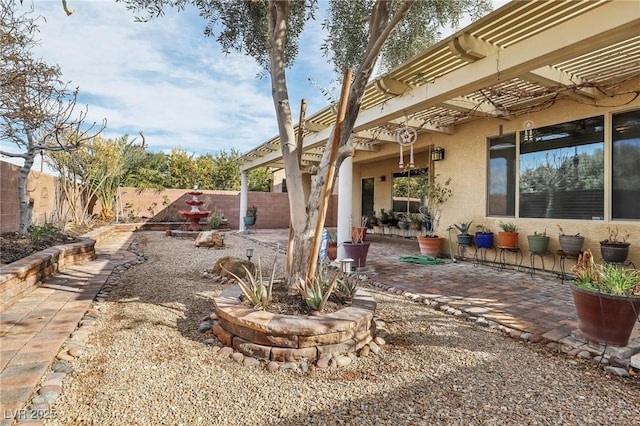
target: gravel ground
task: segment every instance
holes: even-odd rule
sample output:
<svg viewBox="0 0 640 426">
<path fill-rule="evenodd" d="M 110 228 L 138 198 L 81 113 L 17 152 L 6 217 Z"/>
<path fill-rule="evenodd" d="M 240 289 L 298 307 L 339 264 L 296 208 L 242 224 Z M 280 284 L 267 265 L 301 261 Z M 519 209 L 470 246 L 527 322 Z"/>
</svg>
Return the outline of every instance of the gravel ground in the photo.
<svg viewBox="0 0 640 426">
<path fill-rule="evenodd" d="M 275 252 L 235 235 L 226 236 L 227 250 L 196 249 L 191 240 L 165 237 L 163 233 L 138 233 L 139 249 L 149 260 L 126 271 L 114 292 L 98 307 L 102 311 L 84 354 L 74 361 L 75 372 L 66 377 L 63 394 L 53 406 L 57 416 L 45 423 L 53 425 L 89 424 L 102 425 L 326 425 L 349 424 L 362 425 L 449 424 L 462 425 L 527 424 L 554 425 L 640 425 L 640 387 L 637 381 L 608 376 L 588 363 L 547 351 L 542 345 L 528 345 L 396 296 L 371 289 L 378 302 L 377 316 L 386 322 L 390 334 L 381 352 L 336 369 L 313 369 L 306 373 L 281 370 L 271 373 L 260 367 L 250 367 L 219 357 L 198 330 L 201 320 L 212 312 L 212 297 L 221 291 L 222 285 L 203 277 L 203 271 L 212 267 L 218 257 L 229 255 L 243 257 L 246 246 L 255 246 L 257 256 L 270 264 Z M 280 272 L 285 257 L 279 255 Z"/>
</svg>

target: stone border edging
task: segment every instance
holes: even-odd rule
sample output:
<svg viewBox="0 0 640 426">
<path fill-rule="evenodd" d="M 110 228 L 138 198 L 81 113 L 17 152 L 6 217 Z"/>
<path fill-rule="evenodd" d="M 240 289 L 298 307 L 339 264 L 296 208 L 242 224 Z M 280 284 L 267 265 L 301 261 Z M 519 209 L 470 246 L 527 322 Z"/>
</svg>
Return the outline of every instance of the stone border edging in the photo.
<svg viewBox="0 0 640 426">
<path fill-rule="evenodd" d="M 544 344 L 547 348 L 560 351 L 569 356 L 585 360 L 591 360 L 597 367 L 601 367 L 607 373 L 626 378 L 639 378 L 640 375 L 633 375 L 628 372 L 632 369 L 640 373 L 640 354 L 634 354 L 627 348 L 607 347 L 603 346 L 595 347 L 582 340 L 575 332 L 572 338 L 567 338 L 555 341 L 538 334 L 525 332 L 505 326 L 496 322 L 463 310 L 449 306 L 446 302 L 439 301 L 435 298 L 431 298 L 422 294 L 409 292 L 379 282 L 367 281 L 370 285 L 391 294 L 400 295 L 417 303 L 421 303 L 434 309 L 473 323 L 479 326 L 496 330 L 516 340 L 536 344 Z"/>
<path fill-rule="evenodd" d="M 248 356 L 274 361 L 285 362 L 307 360 L 312 362 L 335 355 L 357 351 L 372 341 L 375 335 L 374 313 L 376 308 L 376 302 L 368 292 L 360 289 L 354 298 L 351 306 L 323 316 L 299 316 L 275 314 L 256 310 L 243 304 L 240 299 L 240 289 L 234 286 L 223 290 L 220 296 L 214 297 L 214 306 L 216 310 L 216 321 L 212 323 L 212 331 L 223 345 L 228 346 Z"/>
</svg>

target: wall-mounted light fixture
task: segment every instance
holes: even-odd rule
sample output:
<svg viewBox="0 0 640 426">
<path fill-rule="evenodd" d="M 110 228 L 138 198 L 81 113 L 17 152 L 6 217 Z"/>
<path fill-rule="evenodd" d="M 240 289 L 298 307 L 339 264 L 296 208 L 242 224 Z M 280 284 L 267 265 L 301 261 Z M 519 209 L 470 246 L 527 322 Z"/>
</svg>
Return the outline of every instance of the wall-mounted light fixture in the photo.
<svg viewBox="0 0 640 426">
<path fill-rule="evenodd" d="M 386 180 L 386 176 L 379 176 L 378 180 L 380 181 L 378 182 L 385 182 Z"/>
<path fill-rule="evenodd" d="M 444 148 L 440 147 L 435 147 L 431 154 L 431 157 L 432 161 L 439 161 L 444 160 L 445 156 L 445 152 Z"/>
</svg>

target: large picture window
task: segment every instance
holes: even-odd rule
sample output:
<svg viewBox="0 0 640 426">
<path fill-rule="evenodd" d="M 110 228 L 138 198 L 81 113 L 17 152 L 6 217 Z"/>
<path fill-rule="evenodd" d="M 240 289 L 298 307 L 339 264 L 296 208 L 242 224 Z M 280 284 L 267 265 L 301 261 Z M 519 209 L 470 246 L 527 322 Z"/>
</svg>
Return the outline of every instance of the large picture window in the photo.
<svg viewBox="0 0 640 426">
<path fill-rule="evenodd" d="M 520 140 L 519 216 L 530 218 L 577 219 L 604 220 L 604 116 L 589 118 L 535 129 L 532 137 L 525 138 L 523 131 Z"/>
<path fill-rule="evenodd" d="M 640 219 L 640 110 L 614 114 L 612 118 L 612 219 Z"/>
<path fill-rule="evenodd" d="M 489 139 L 489 162 L 488 185 L 488 216 L 515 216 L 516 156 L 516 134 L 511 134 L 503 136 Z"/>
</svg>

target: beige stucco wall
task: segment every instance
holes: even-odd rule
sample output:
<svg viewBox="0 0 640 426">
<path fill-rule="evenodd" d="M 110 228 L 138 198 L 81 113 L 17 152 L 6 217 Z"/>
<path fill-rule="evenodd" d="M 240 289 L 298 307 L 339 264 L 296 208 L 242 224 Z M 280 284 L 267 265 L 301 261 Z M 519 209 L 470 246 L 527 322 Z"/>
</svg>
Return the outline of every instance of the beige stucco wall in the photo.
<svg viewBox="0 0 640 426">
<path fill-rule="evenodd" d="M 607 105 L 625 105 L 621 107 L 596 107 L 563 99 L 547 110 L 508 120 L 482 119 L 459 125 L 453 135 L 437 134 L 421 134 L 415 146 L 416 167 L 427 166 L 427 146 L 440 146 L 446 149 L 445 160 L 433 163 L 433 169 L 442 181 L 451 177 L 452 198 L 445 204 L 441 225 L 441 232 L 450 224 L 473 220 L 473 231 L 478 223 L 484 224 L 497 234 L 500 221 L 514 221 L 519 227 L 519 244 L 525 254 L 525 264 L 528 263 L 527 240 L 525 235 L 546 230 L 551 237 L 550 250 L 555 251 L 559 249 L 557 224 L 561 224 L 567 233 L 581 233 L 585 238 L 585 248 L 591 248 L 599 258 L 599 241 L 608 237 L 607 226 L 619 226 L 620 230 L 631 234 L 630 259 L 640 268 L 640 221 L 610 221 L 610 188 L 605 188 L 605 221 L 543 219 L 517 218 L 518 204 L 516 200 L 516 218 L 486 217 L 487 167 L 487 138 L 499 135 L 499 125 L 503 125 L 503 134 L 522 132 L 524 120 L 532 120 L 535 128 L 605 114 L 605 185 L 610 185 L 610 156 L 611 146 L 609 126 L 611 113 L 640 108 L 640 98 L 626 105 L 631 97 L 627 95 L 616 99 L 606 99 Z M 391 209 L 391 197 L 392 173 L 400 171 L 398 167 L 399 149 L 398 144 L 383 144 L 379 152 L 356 152 L 354 160 L 353 209 L 355 215 L 360 211 L 360 178 L 375 177 L 375 209 L 378 214 L 381 208 Z M 408 164 L 408 154 L 405 148 L 405 164 Z M 386 180 L 380 183 L 379 176 L 386 176 Z"/>
</svg>

